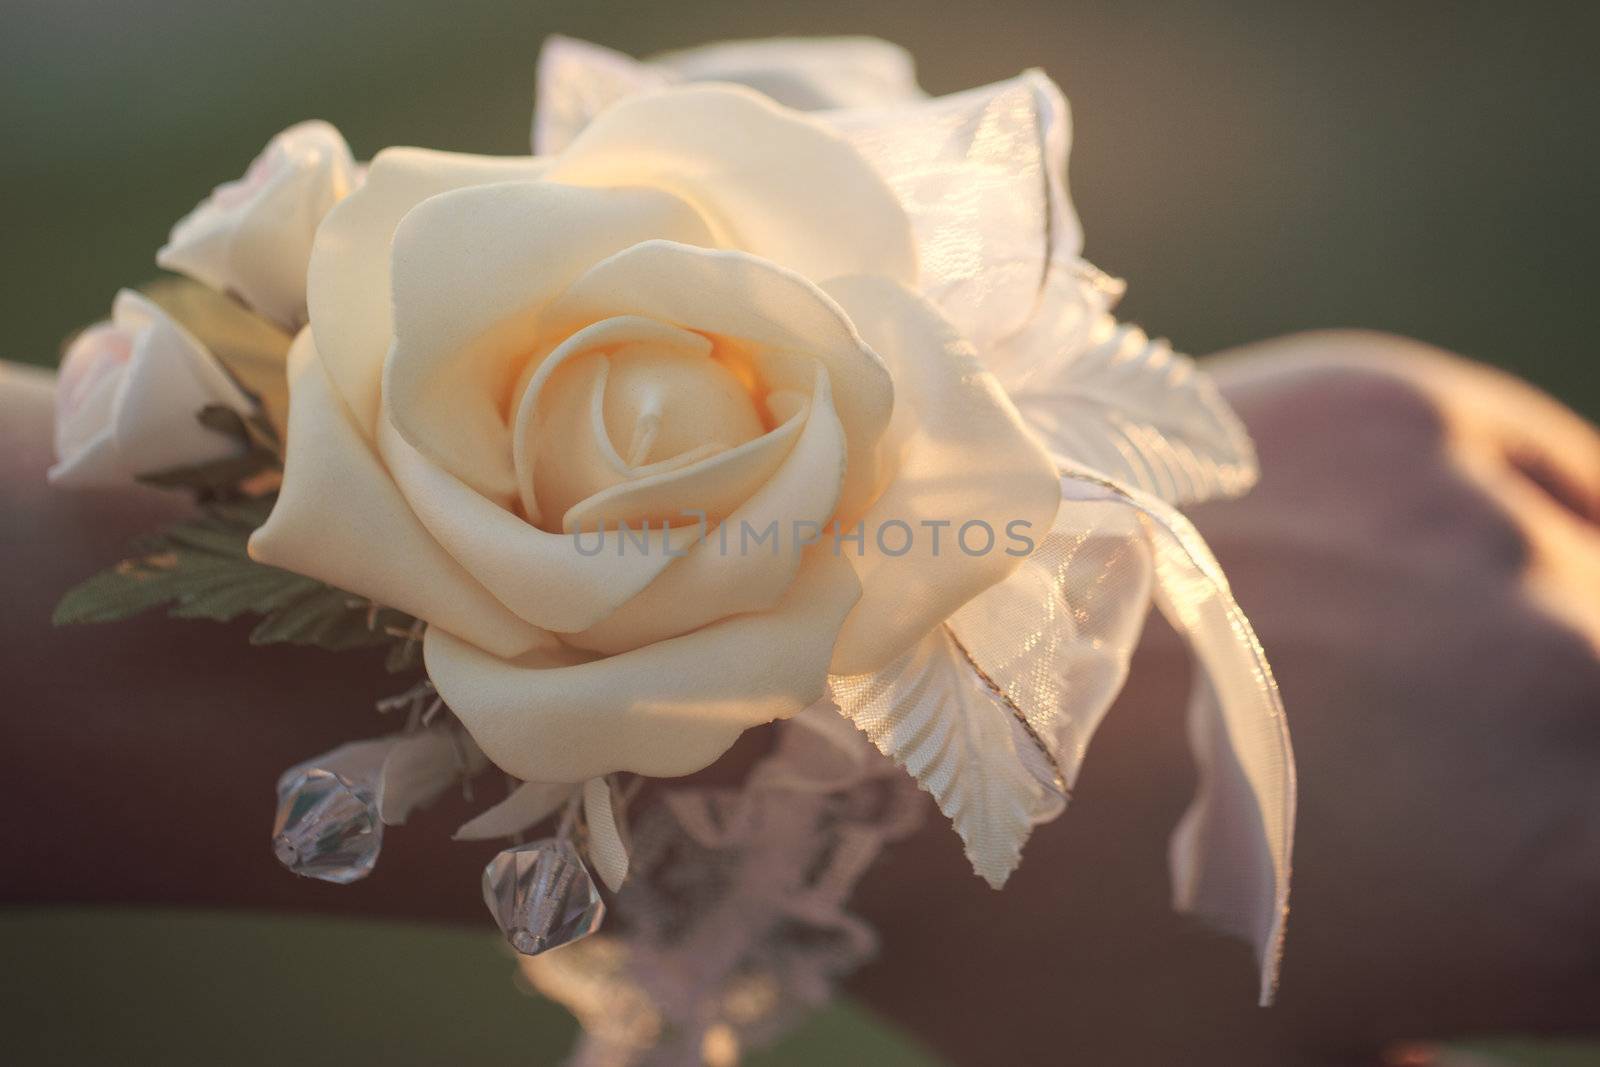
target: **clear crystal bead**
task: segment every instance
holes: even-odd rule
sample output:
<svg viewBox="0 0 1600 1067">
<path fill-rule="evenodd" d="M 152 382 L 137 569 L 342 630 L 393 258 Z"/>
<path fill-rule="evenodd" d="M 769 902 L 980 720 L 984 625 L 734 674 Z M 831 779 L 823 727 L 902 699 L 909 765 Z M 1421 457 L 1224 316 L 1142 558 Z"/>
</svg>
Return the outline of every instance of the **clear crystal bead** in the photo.
<svg viewBox="0 0 1600 1067">
<path fill-rule="evenodd" d="M 280 863 L 296 874 L 340 884 L 349 884 L 371 873 L 381 847 L 383 829 L 373 790 L 323 768 L 300 767 L 287 772 L 278 784 L 278 809 L 273 830 L 273 849 Z"/>
<path fill-rule="evenodd" d="M 519 953 L 531 956 L 583 938 L 595 932 L 604 920 L 605 908 L 597 888 L 570 841 L 550 838 L 502 851 L 489 862 L 483 874 L 483 898 L 507 940 Z"/>
</svg>

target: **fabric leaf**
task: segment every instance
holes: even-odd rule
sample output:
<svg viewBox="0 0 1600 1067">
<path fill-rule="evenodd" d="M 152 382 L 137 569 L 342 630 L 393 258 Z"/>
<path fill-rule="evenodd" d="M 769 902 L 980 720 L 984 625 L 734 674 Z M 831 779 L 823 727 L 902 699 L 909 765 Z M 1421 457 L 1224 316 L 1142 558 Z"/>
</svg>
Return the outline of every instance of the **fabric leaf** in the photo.
<svg viewBox="0 0 1600 1067">
<path fill-rule="evenodd" d="M 1107 315 L 1096 329 L 1092 345 L 1077 355 L 1037 371 L 1012 391 L 1013 399 L 1029 424 L 1057 456 L 1177 506 L 1241 494 L 1253 485 L 1258 475 L 1255 454 L 1246 431 L 1209 378 L 1189 357 L 1173 352 L 1165 340 L 1152 340 L 1136 326 L 1117 324 Z"/>
<path fill-rule="evenodd" d="M 1020 862 L 1021 849 L 1034 826 L 1058 815 L 1065 804 L 1048 757 L 1002 694 L 978 674 L 952 634 L 942 626 L 884 669 L 873 674 L 830 677 L 830 692 L 842 712 L 886 755 L 905 768 L 924 790 L 930 793 L 962 839 L 975 872 L 998 890 Z"/>
<path fill-rule="evenodd" d="M 1070 501 L 1062 504 L 1052 527 L 1014 574 L 964 605 L 948 623 L 980 670 L 1006 694 L 1047 749 L 1068 788 L 1075 782 L 1093 734 L 1123 686 L 1151 604 L 1153 566 L 1146 534 L 1137 514 L 1119 501 Z"/>
</svg>

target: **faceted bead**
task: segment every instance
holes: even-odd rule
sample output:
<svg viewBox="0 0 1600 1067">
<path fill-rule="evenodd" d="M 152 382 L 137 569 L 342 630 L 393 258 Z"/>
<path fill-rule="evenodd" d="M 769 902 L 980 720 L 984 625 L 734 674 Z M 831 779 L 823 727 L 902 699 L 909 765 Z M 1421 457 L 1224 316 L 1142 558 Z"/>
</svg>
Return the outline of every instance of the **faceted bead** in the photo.
<svg viewBox="0 0 1600 1067">
<path fill-rule="evenodd" d="M 518 953 L 531 956 L 585 937 L 599 929 L 606 909 L 590 875 L 570 841 L 549 838 L 502 851 L 489 862 L 483 874 L 483 898 L 507 940 Z"/>
<path fill-rule="evenodd" d="M 326 769 L 302 766 L 292 769 L 279 781 L 277 813 L 273 830 L 273 849 L 280 863 L 296 874 L 346 885 L 370 874 L 381 848 L 383 828 L 373 790 Z"/>
</svg>

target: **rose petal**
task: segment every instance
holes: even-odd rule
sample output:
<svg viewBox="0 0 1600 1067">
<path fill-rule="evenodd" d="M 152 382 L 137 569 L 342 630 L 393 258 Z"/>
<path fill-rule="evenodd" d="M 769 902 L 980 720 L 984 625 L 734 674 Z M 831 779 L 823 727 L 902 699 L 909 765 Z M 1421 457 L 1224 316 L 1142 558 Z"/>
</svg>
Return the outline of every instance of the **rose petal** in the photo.
<svg viewBox="0 0 1600 1067">
<path fill-rule="evenodd" d="M 61 366 L 55 393 L 54 449 L 57 461 L 47 474 L 51 485 L 80 488 L 97 485 L 122 485 L 130 476 L 117 459 L 113 426 L 134 341 L 132 333 L 106 321 L 83 331 L 69 346 Z"/>
<path fill-rule="evenodd" d="M 119 292 L 113 311 L 113 320 L 137 333 L 115 419 L 115 436 L 119 452 L 128 469 L 143 473 L 220 458 L 238 451 L 237 443 L 199 424 L 197 414 L 208 404 L 222 404 L 246 415 L 256 407 L 198 340 L 151 301 L 130 289 Z"/>
<path fill-rule="evenodd" d="M 113 421 L 115 400 L 133 350 L 134 337 L 131 330 L 120 328 L 109 320 L 85 328 L 74 337 L 64 353 L 56 380 L 54 437 L 57 457 L 64 457 L 85 448 L 98 435 L 109 429 Z"/>
<path fill-rule="evenodd" d="M 510 434 L 505 418 L 509 393 L 541 335 L 539 316 L 546 304 L 591 265 L 642 240 L 661 237 L 708 244 L 711 235 L 694 211 L 677 198 L 649 188 L 585 188 L 543 181 L 495 184 L 455 190 L 432 197 L 410 211 L 393 234 L 393 346 L 384 365 L 384 400 L 395 426 L 412 445 L 444 469 L 493 499 L 508 501 L 517 495 Z"/>
<path fill-rule="evenodd" d="M 675 636 L 731 615 L 768 610 L 784 595 L 802 562 L 806 540 L 827 541 L 823 526 L 834 513 L 842 488 L 846 451 L 843 427 L 835 411 L 826 370 L 819 367 L 802 431 L 777 472 L 719 526 L 677 560 L 650 585 L 599 626 L 566 637 L 567 643 L 601 652 L 616 653 Z M 692 497 L 684 497 L 685 506 L 694 506 Z M 758 541 L 772 527 L 772 537 Z"/>
<path fill-rule="evenodd" d="M 602 487 L 614 485 L 626 477 L 627 468 L 606 432 L 602 415 L 609 365 L 601 353 L 585 352 L 571 358 L 553 357 L 552 365 L 561 371 L 542 381 L 538 376 L 524 395 L 525 403 L 518 416 L 518 453 L 527 453 L 527 459 L 517 456 L 519 488 L 527 521 L 553 532 L 565 532 L 564 515 L 571 505 Z M 534 412 L 539 406 L 547 409 L 536 419 Z"/>
<path fill-rule="evenodd" d="M 1008 527 L 1042 539 L 1054 517 L 1061 493 L 1053 463 L 1027 430 L 993 377 L 983 370 L 974 352 L 926 301 L 882 278 L 839 279 L 825 286 L 892 368 L 897 392 L 895 422 L 889 436 L 901 459 L 894 478 L 865 516 L 864 550 L 851 557 L 863 586 L 863 598 L 842 627 L 831 673 L 846 675 L 865 674 L 883 667 L 973 597 L 1014 572 L 1023 557 L 1008 554 Z M 968 552 L 958 538 L 965 523 L 986 522 L 994 537 L 986 551 Z M 910 549 L 898 557 L 883 550 L 878 534 L 892 552 L 908 539 L 897 529 L 883 524 L 897 522 L 910 526 Z M 982 549 L 986 536 L 975 527 L 967 544 Z M 923 524 L 942 522 L 935 550 L 935 528 Z"/>
<path fill-rule="evenodd" d="M 390 267 L 391 242 L 400 220 L 421 201 L 444 191 L 467 186 L 534 178 L 546 170 L 546 161 L 529 158 L 499 158 L 393 147 L 378 154 L 370 165 L 365 183 L 330 211 L 317 231 L 308 268 L 307 295 L 310 319 L 327 373 L 354 416 L 357 429 L 370 440 L 376 439 L 381 369 L 392 338 Z"/>
<path fill-rule="evenodd" d="M 582 537 L 545 531 L 489 500 L 411 447 L 386 419 L 379 426 L 379 451 L 411 512 L 463 568 L 529 625 L 556 632 L 579 631 L 600 622 L 643 588 L 697 535 L 692 527 L 666 531 L 656 528 L 642 534 L 644 545 L 625 544 L 619 531 Z"/>
<path fill-rule="evenodd" d="M 594 186 L 643 185 L 667 190 L 694 205 L 712 223 L 719 245 L 743 249 L 818 279 L 853 273 L 880 274 L 912 284 L 916 277 L 916 258 L 909 226 L 895 196 L 874 170 L 844 139 L 817 122 L 780 107 L 756 93 L 729 86 L 681 87 L 626 100 L 600 114 L 551 165 L 551 180 Z"/>
<path fill-rule="evenodd" d="M 702 249 L 665 241 L 651 241 L 630 248 L 593 267 L 549 308 L 547 319 L 557 331 L 609 315 L 640 315 L 757 346 L 760 375 L 766 388 L 811 392 L 814 361 L 826 369 L 848 449 L 846 481 L 839 505 L 841 514 L 856 515 L 880 486 L 878 447 L 893 408 L 894 385 L 879 356 L 864 343 L 850 321 L 829 296 L 797 274 L 745 253 Z"/>
<path fill-rule="evenodd" d="M 285 479 L 270 518 L 250 539 L 250 555 L 256 560 L 316 578 L 443 627 L 501 655 L 516 655 L 535 647 L 553 645 L 553 639 L 519 619 L 474 580 L 423 528 L 358 430 L 326 374 L 310 330 L 303 330 L 289 352 L 291 400 Z"/>
<path fill-rule="evenodd" d="M 684 522 L 698 512 L 701 522 L 716 523 L 726 518 L 771 479 L 790 452 L 807 420 L 799 414 L 758 438 L 695 461 L 624 481 L 587 497 L 565 512 L 562 525 L 566 532 L 599 530 L 628 522 L 637 528 L 643 520 L 655 524 Z"/>
<path fill-rule="evenodd" d="M 535 154 L 548 155 L 561 151 L 598 113 L 617 101 L 636 94 L 664 88 L 673 81 L 667 71 L 655 69 L 623 53 L 591 43 L 558 35 L 549 35 L 545 40 L 538 57 L 532 143 Z"/>
<path fill-rule="evenodd" d="M 499 659 L 435 628 L 425 640 L 425 665 L 442 696 L 495 764 L 517 777 L 546 782 L 575 782 L 621 770 L 657 777 L 674 777 L 697 771 L 714 761 L 750 726 L 797 713 L 821 696 L 836 629 L 860 592 L 849 564 L 824 549 L 808 557 L 785 599 L 771 612 L 740 616 L 624 654 L 572 666 L 550 665 L 550 658 L 534 654 L 514 660 Z"/>
<path fill-rule="evenodd" d="M 603 358 L 578 366 L 580 358 L 645 350 L 709 362 L 714 345 L 706 336 L 649 318 L 625 315 L 606 318 L 576 331 L 539 362 L 526 384 L 516 387 L 520 395 L 512 430 L 513 456 L 524 515 L 534 524 L 571 530 L 594 529 L 600 517 L 614 525 L 620 516 L 608 503 L 602 516 L 586 511 L 575 521 L 569 514 L 571 506 L 616 490 L 627 497 L 630 485 L 648 493 L 656 476 L 688 467 L 715 450 L 709 445 L 633 466 L 619 453 L 606 426 L 607 389 L 610 385 L 609 362 Z M 694 404 L 689 410 L 667 412 L 666 416 L 699 432 Z M 736 398 L 753 422 L 758 415 L 743 395 Z M 678 519 L 675 509 L 663 518 Z M 637 514 L 625 516 L 637 525 Z"/>
</svg>

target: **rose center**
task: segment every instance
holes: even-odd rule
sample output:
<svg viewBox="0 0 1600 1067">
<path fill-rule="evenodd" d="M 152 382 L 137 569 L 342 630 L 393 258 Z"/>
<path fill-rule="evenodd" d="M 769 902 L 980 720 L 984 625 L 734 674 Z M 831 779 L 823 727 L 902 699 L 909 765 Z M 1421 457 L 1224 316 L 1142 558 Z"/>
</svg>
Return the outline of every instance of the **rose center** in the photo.
<svg viewBox="0 0 1600 1067">
<path fill-rule="evenodd" d="M 624 346 L 610 356 L 603 405 L 603 423 L 618 454 L 629 468 L 638 468 L 694 452 L 709 456 L 757 437 L 766 430 L 750 394 L 730 371 L 714 359 L 661 350 L 642 343 Z"/>
<path fill-rule="evenodd" d="M 771 428 L 755 377 L 725 362 L 736 350 L 693 331 L 640 318 L 619 317 L 579 330 L 536 365 L 524 387 L 516 423 L 518 476 L 524 480 L 523 515 L 546 529 L 559 530 L 569 510 L 600 495 L 609 500 L 628 487 L 656 486 L 640 498 L 643 512 L 631 513 L 625 503 L 614 517 L 663 516 L 660 483 L 677 471 L 687 475 L 768 433 Z M 712 507 L 712 503 L 688 499 L 682 508 Z"/>
</svg>

